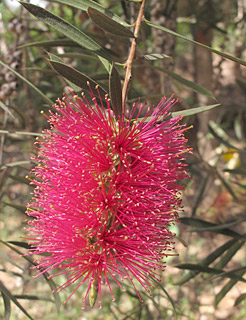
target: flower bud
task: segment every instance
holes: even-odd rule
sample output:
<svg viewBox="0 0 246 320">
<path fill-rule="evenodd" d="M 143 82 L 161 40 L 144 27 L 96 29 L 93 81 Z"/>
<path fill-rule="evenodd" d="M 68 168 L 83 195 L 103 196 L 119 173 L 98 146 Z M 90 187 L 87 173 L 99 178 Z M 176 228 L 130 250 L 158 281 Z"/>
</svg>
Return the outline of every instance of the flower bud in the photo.
<svg viewBox="0 0 246 320">
<path fill-rule="evenodd" d="M 0 99 L 1 101 L 5 101 L 6 97 L 4 92 L 1 90 L 0 91 Z"/>
<path fill-rule="evenodd" d="M 1 88 L 1 91 L 3 91 L 5 95 L 9 95 L 11 92 L 11 88 L 9 84 L 8 83 L 4 83 Z"/>
<path fill-rule="evenodd" d="M 11 98 L 16 99 L 18 96 L 18 92 L 14 90 L 13 92 L 12 90 L 11 97 Z"/>
<path fill-rule="evenodd" d="M 9 84 L 12 90 L 16 90 L 17 89 L 19 85 L 17 81 L 12 81 L 14 82 L 10 82 Z"/>
<path fill-rule="evenodd" d="M 14 69 L 14 70 L 18 70 L 20 67 L 20 63 L 16 61 L 12 63 L 11 63 L 10 67 Z"/>
<path fill-rule="evenodd" d="M 20 50 L 18 50 L 13 53 L 13 57 L 17 60 L 21 60 L 22 56 L 22 51 Z"/>
<path fill-rule="evenodd" d="M 15 73 L 13 73 L 9 71 L 9 73 L 8 71 L 5 75 L 5 79 L 7 82 L 11 82 L 16 79 L 16 76 L 13 74 Z"/>
<path fill-rule="evenodd" d="M 23 33 L 24 32 L 26 28 L 22 23 L 18 23 L 15 28 L 16 33 L 19 34 Z"/>
<path fill-rule="evenodd" d="M 8 23 L 7 28 L 10 32 L 14 32 L 15 30 L 15 23 L 14 25 L 13 21 L 12 21 Z"/>
</svg>

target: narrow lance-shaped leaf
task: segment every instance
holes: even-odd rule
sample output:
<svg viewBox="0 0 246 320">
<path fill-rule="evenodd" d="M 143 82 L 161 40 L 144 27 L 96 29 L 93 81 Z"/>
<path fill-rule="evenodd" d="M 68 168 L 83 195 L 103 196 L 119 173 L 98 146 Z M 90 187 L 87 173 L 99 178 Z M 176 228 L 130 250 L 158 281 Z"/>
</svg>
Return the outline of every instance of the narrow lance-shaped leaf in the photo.
<svg viewBox="0 0 246 320">
<path fill-rule="evenodd" d="M 24 82 L 30 87 L 37 92 L 42 99 L 51 106 L 53 105 L 53 101 L 51 100 L 35 86 L 28 80 L 19 73 L 6 64 L 0 60 L 0 65 L 4 66 L 5 67 L 13 73 L 20 79 Z"/>
<path fill-rule="evenodd" d="M 117 22 L 108 17 L 108 16 L 93 8 L 89 7 L 88 10 L 88 14 L 91 20 L 102 29 L 107 32 L 121 37 L 126 37 L 130 38 L 135 36 L 134 35 L 131 30 L 128 29 Z"/>
<path fill-rule="evenodd" d="M 110 96 L 112 108 L 116 117 L 119 118 L 122 114 L 122 93 L 121 82 L 120 77 L 115 67 L 114 68 L 114 64 L 112 64 L 112 66 L 110 74 Z"/>
<path fill-rule="evenodd" d="M 4 304 L 4 320 L 8 320 L 10 319 L 11 311 L 11 307 L 10 298 L 2 291 L 1 291 Z"/>
<path fill-rule="evenodd" d="M 69 47 L 79 47 L 81 46 L 77 43 L 69 39 L 61 39 L 57 40 L 54 40 L 38 41 L 27 43 L 21 45 L 17 48 L 35 47 L 54 47 L 58 46 Z"/>
<path fill-rule="evenodd" d="M 220 230 L 216 229 L 214 230 L 213 228 L 219 225 L 203 220 L 194 218 L 189 218 L 185 217 L 179 219 L 181 223 L 186 224 L 184 225 L 192 226 L 197 228 L 198 229 L 194 230 L 195 232 L 204 231 L 216 232 L 217 233 L 226 235 L 232 237 L 236 239 L 243 239 L 244 237 L 244 236 L 234 231 L 227 228 L 222 229 Z M 212 226 L 212 230 L 211 228 Z"/>
<path fill-rule="evenodd" d="M 202 106 L 204 107 L 193 108 L 185 110 L 182 110 L 170 113 L 172 118 L 179 116 L 181 116 L 185 117 L 190 116 L 204 112 L 208 111 L 221 105 L 219 104 L 214 104 L 216 105 Z M 150 117 L 146 117 L 148 118 L 145 118 L 145 122 L 148 122 L 150 119 Z M 164 116 L 163 119 L 166 119 L 166 116 Z M 138 118 L 139 120 L 144 119 L 142 118 Z M 162 120 L 161 118 L 160 121 Z"/>
<path fill-rule="evenodd" d="M 194 208 L 193 206 L 192 213 L 192 217 L 194 217 L 196 213 L 196 211 L 203 198 L 203 197 L 207 184 L 210 174 L 208 174 L 202 183 L 197 199 L 195 201 Z"/>
<path fill-rule="evenodd" d="M 151 53 L 153 54 L 149 54 L 138 57 L 141 59 L 150 60 L 148 61 L 153 61 L 161 59 L 163 59 L 167 60 L 172 63 L 174 62 L 174 59 L 172 57 L 165 54 L 155 53 Z"/>
<path fill-rule="evenodd" d="M 33 319 L 29 314 L 22 306 L 17 300 L 11 293 L 4 285 L 0 280 L 0 291 L 4 294 L 19 308 L 28 318 L 32 320 Z"/>
<path fill-rule="evenodd" d="M 185 37 L 179 34 L 164 27 L 149 21 L 145 19 L 146 24 L 150 26 L 161 30 L 174 36 L 182 39 L 192 43 L 203 47 L 223 57 L 238 63 L 243 65 L 246 66 L 246 61 L 243 60 L 231 55 L 226 53 L 212 48 L 208 46 L 198 42 Z"/>
<path fill-rule="evenodd" d="M 28 161 L 21 161 L 13 162 L 5 164 L 1 167 L 0 166 L 0 170 L 10 167 L 20 166 L 22 165 L 34 163 L 30 160 L 26 160 Z"/>
<path fill-rule="evenodd" d="M 13 118 L 14 118 L 14 116 L 7 106 L 0 100 L 0 107 L 5 111 Z"/>
<path fill-rule="evenodd" d="M 197 264 L 179 264 L 181 265 L 177 265 L 174 267 L 181 269 L 190 270 L 212 274 L 219 276 L 224 277 L 230 278 L 236 281 L 246 282 L 246 279 L 245 279 L 240 276 L 236 274 L 236 272 L 233 273 L 233 271 L 227 272 L 226 271 L 213 268 L 212 268 Z M 245 269 L 244 267 L 244 271 L 245 273 Z"/>
<path fill-rule="evenodd" d="M 131 26 L 128 24 L 117 15 L 111 11 L 103 7 L 103 6 L 92 0 L 50 0 L 50 2 L 57 2 L 68 5 L 81 10 L 83 11 L 87 11 L 89 7 L 93 8 L 106 15 L 122 25 L 129 26 L 127 27 Z"/>
<path fill-rule="evenodd" d="M 56 285 L 53 280 L 49 278 L 49 274 L 46 272 L 45 272 L 42 274 L 52 291 L 52 293 L 54 297 L 57 311 L 59 312 L 61 303 L 60 300 L 59 294 L 55 291 L 57 289 Z M 17 253 L 21 256 L 26 260 L 35 266 L 37 265 L 28 255 L 24 255 L 23 252 L 22 252 L 14 247 L 8 243 L 2 240 L 0 240 L 1 243 L 8 247 L 12 250 Z"/>
<path fill-rule="evenodd" d="M 66 21 L 59 17 L 46 10 L 35 5 L 24 2 L 19 2 L 32 14 L 37 18 L 49 25 L 83 47 L 111 61 L 112 59 L 106 50 L 100 46 L 100 45 L 87 35 Z"/>
<path fill-rule="evenodd" d="M 196 92 L 209 97 L 213 99 L 215 99 L 215 98 L 211 92 L 197 84 L 198 83 L 193 82 L 182 77 L 176 73 L 172 71 L 162 67 L 158 67 L 153 65 L 143 65 L 139 64 L 141 65 L 136 65 L 133 67 L 140 68 L 146 67 L 150 68 L 150 67 L 165 73 L 167 74 L 176 81 L 189 88 Z"/>
<path fill-rule="evenodd" d="M 0 133 L 9 134 L 27 135 L 30 136 L 44 136 L 46 135 L 42 133 L 28 132 L 23 131 L 25 132 L 23 132 L 11 130 L 0 130 Z"/>
<path fill-rule="evenodd" d="M 65 78 L 70 81 L 78 87 L 85 91 L 86 91 L 90 92 L 90 88 L 88 86 L 88 81 L 92 87 L 98 87 L 99 92 L 103 97 L 108 92 L 105 90 L 95 82 L 95 81 L 84 74 L 69 66 L 63 63 L 57 62 L 53 60 L 49 60 L 50 63 L 54 70 L 58 73 Z M 95 96 L 99 96 L 98 95 L 96 91 L 94 92 Z M 54 56 L 53 54 L 52 57 Z"/>
<path fill-rule="evenodd" d="M 223 144 L 229 148 L 232 148 L 237 150 L 241 152 L 245 152 L 245 150 L 241 150 L 241 149 L 234 145 L 232 140 L 226 132 L 217 124 L 213 121 L 211 119 L 209 122 L 208 128 L 209 126 L 209 130 L 216 139 L 217 139 Z"/>
<path fill-rule="evenodd" d="M 231 289 L 238 281 L 238 280 L 231 279 L 224 287 L 223 287 L 219 293 L 215 296 L 214 305 L 217 306 L 220 302 Z M 238 271 L 237 274 L 239 277 L 243 276 L 246 271 L 244 270 L 240 270 L 242 271 Z"/>
<path fill-rule="evenodd" d="M 172 114 L 172 117 L 176 117 L 181 115 L 182 116 L 184 117 L 193 115 L 208 111 L 219 106 L 220 106 L 220 104 L 216 104 L 214 105 L 210 105 L 201 107 L 193 108 L 185 110 L 178 111 L 170 113 Z"/>
<path fill-rule="evenodd" d="M 199 264 L 201 266 L 207 266 L 217 259 L 220 256 L 227 250 L 237 242 L 237 240 L 233 239 L 234 240 L 230 240 L 215 250 L 205 258 L 200 261 Z M 198 275 L 200 271 L 195 270 L 191 270 L 193 271 L 190 271 L 183 276 L 179 280 L 175 282 L 175 285 L 178 285 L 186 283 L 188 281 Z"/>
<path fill-rule="evenodd" d="M 239 305 L 242 301 L 246 299 L 246 293 L 244 293 L 239 296 L 238 297 L 235 302 L 234 305 L 235 306 Z"/>
</svg>

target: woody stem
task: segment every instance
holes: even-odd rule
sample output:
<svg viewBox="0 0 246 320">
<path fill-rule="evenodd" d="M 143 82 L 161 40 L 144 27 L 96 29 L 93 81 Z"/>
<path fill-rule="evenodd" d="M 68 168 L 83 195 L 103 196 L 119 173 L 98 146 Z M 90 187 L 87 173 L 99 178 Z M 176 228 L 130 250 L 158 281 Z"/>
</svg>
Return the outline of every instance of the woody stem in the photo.
<svg viewBox="0 0 246 320">
<path fill-rule="evenodd" d="M 142 0 L 135 25 L 134 33 L 134 37 L 132 40 L 131 47 L 129 53 L 128 58 L 125 64 L 126 71 L 125 78 L 122 91 L 122 100 L 123 110 L 125 109 L 125 105 L 128 89 L 132 74 L 132 70 L 133 62 L 135 55 L 137 43 L 137 39 L 140 31 L 141 24 L 144 14 L 144 9 L 146 2 L 146 0 Z"/>
</svg>

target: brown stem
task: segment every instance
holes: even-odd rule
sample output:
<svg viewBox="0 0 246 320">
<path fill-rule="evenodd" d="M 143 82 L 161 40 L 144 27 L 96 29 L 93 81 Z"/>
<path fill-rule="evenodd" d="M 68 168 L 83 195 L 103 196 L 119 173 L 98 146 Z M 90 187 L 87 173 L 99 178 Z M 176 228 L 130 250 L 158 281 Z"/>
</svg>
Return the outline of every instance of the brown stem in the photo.
<svg viewBox="0 0 246 320">
<path fill-rule="evenodd" d="M 144 9 L 146 1 L 147 0 L 142 0 L 140 8 L 137 19 L 135 24 L 134 37 L 132 40 L 131 46 L 128 58 L 125 64 L 126 71 L 125 78 L 122 91 L 122 100 L 123 110 L 125 109 L 125 105 L 129 84 L 131 79 L 132 73 L 133 60 L 134 60 L 137 43 L 137 39 L 139 34 L 140 29 L 142 20 L 144 15 Z"/>
</svg>

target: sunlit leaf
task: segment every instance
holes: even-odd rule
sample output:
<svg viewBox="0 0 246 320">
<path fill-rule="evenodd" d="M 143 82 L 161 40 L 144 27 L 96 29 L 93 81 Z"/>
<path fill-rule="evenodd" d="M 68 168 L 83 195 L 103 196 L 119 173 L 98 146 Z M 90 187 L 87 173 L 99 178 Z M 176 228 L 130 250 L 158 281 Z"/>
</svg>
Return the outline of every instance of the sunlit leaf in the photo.
<svg viewBox="0 0 246 320">
<path fill-rule="evenodd" d="M 208 46 L 196 41 L 190 39 L 186 37 L 168 29 L 158 24 L 156 24 L 145 19 L 146 24 L 150 26 L 161 30 L 176 37 L 177 37 L 192 43 L 196 45 L 198 45 L 211 51 L 223 57 L 238 63 L 243 65 L 246 66 L 246 61 L 243 60 L 231 55 L 226 53 L 219 50 L 214 49 Z"/>
<path fill-rule="evenodd" d="M 46 135 L 42 133 L 28 132 L 24 132 L 26 131 L 22 132 L 13 130 L 0 130 L 0 133 L 9 134 L 27 135 L 30 136 L 30 135 L 33 136 L 43 136 Z"/>
<path fill-rule="evenodd" d="M 69 38 L 83 47 L 111 61 L 112 59 L 107 51 L 91 38 L 87 35 L 66 21 L 43 8 L 37 6 L 26 2 L 19 2 L 32 14 L 39 19 L 63 34 Z"/>
<path fill-rule="evenodd" d="M 148 61 L 153 61 L 163 59 L 167 60 L 172 63 L 174 62 L 173 58 L 172 57 L 165 54 L 155 53 L 151 53 L 153 54 L 148 54 L 138 57 L 141 59 L 150 60 Z"/>
<path fill-rule="evenodd" d="M 172 112 L 172 117 L 180 116 L 180 115 L 184 117 L 193 115 L 208 111 L 219 106 L 220 106 L 220 104 L 216 104 L 214 105 L 210 105 L 201 107 L 193 108 L 185 110 L 178 111 L 174 112 Z"/>
</svg>

